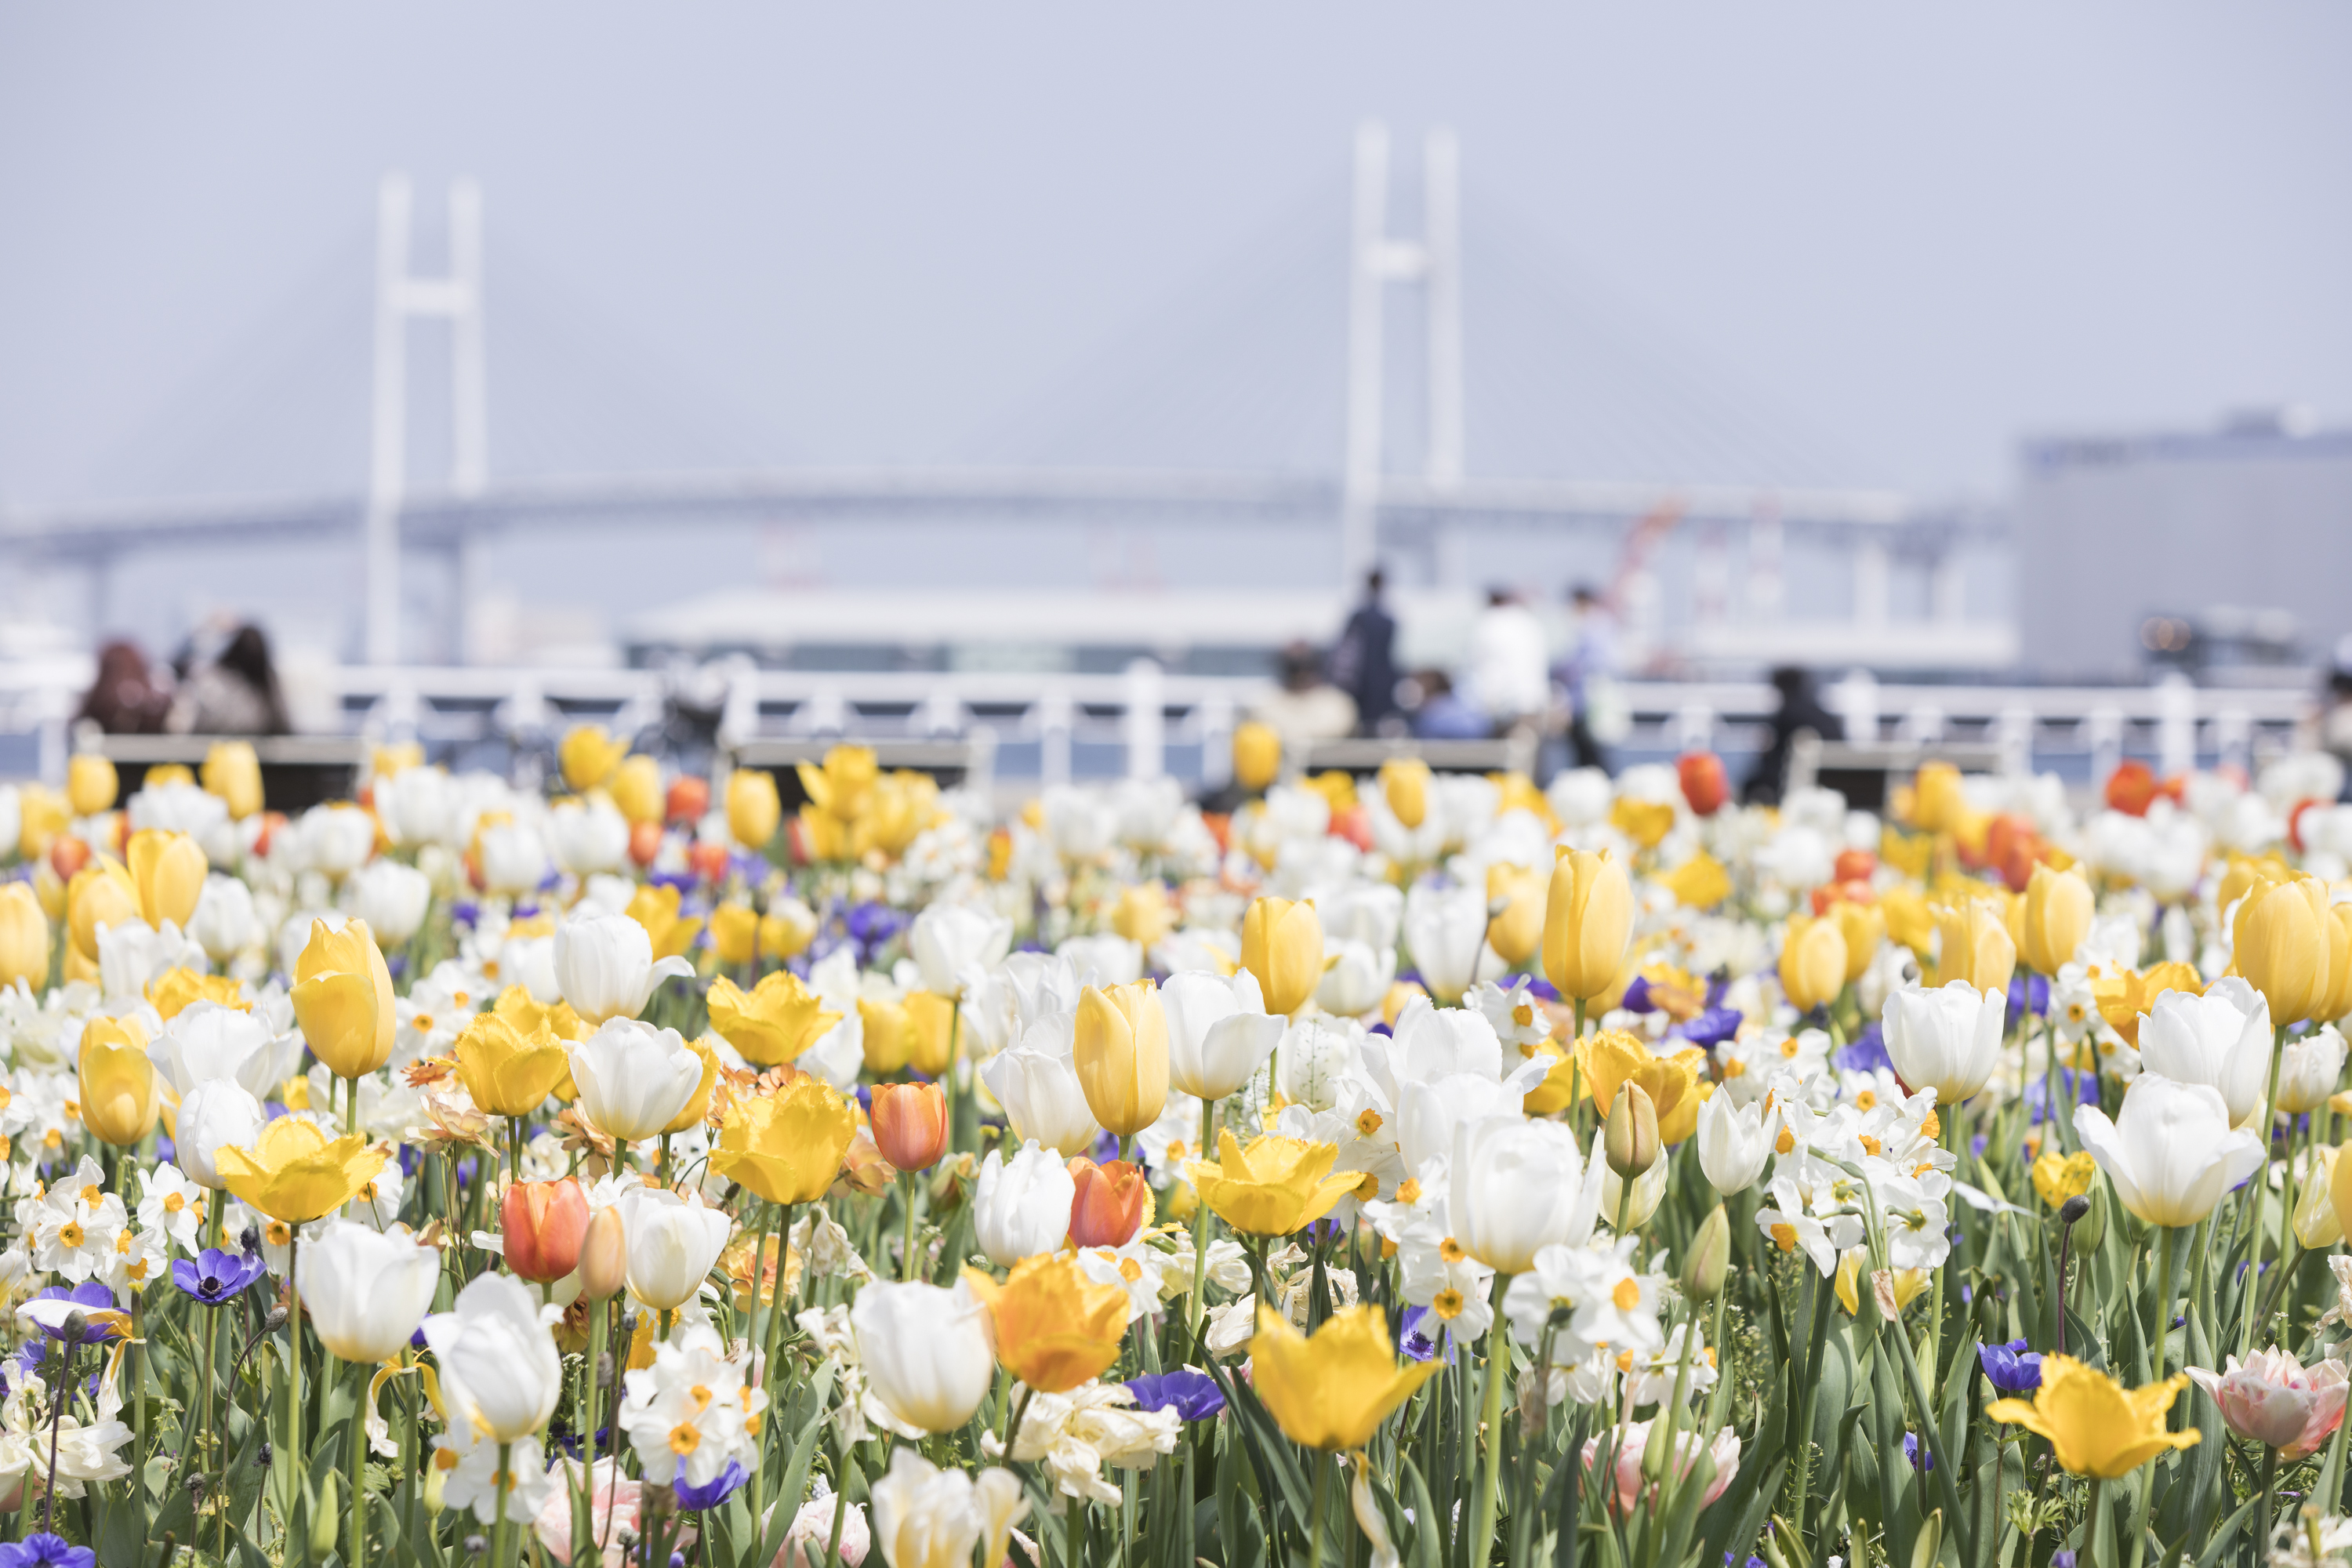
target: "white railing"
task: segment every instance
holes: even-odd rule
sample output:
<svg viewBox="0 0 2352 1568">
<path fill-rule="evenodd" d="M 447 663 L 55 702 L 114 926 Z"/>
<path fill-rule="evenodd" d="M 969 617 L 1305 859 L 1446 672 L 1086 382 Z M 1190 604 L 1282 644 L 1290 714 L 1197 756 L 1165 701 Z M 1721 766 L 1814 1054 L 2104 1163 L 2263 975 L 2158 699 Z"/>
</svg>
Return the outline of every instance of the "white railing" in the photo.
<svg viewBox="0 0 2352 1568">
<path fill-rule="evenodd" d="M 759 671 L 741 662 L 677 670 L 338 666 L 321 677 L 336 723 L 319 728 L 369 739 L 421 741 L 439 752 L 488 743 L 541 748 L 574 721 L 595 719 L 626 733 L 650 730 L 679 710 L 714 717 L 718 745 L 843 737 L 915 742 L 988 734 L 997 773 L 1053 782 L 1108 771 L 1222 780 L 1234 725 L 1270 688 L 1262 679 L 1173 675 L 1140 659 L 1120 673 Z M 2125 754 L 2147 756 L 2166 773 L 2219 762 L 2249 766 L 2294 745 L 2316 711 L 2314 693 L 2300 688 L 2198 687 L 2175 675 L 2151 685 L 2096 687 L 1885 684 L 1858 674 L 1823 687 L 1823 702 L 1843 717 L 1848 740 L 1994 749 L 2009 771 L 2052 767 L 2099 779 Z M 1618 687 L 1625 725 L 1610 744 L 1623 758 L 1668 756 L 1696 748 L 1737 754 L 1759 750 L 1778 699 L 1764 682 L 1636 680 Z M 90 675 L 88 658 L 0 661 L 0 736 L 17 737 L 16 770 L 61 779 L 71 745 L 68 720 Z"/>
</svg>

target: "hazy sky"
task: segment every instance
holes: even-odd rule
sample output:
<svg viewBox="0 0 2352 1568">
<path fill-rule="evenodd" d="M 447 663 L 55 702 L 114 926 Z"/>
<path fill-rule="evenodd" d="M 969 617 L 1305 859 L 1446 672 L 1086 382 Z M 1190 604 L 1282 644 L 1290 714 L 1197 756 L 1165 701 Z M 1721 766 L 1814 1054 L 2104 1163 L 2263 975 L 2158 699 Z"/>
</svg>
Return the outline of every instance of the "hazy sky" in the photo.
<svg viewBox="0 0 2352 1568">
<path fill-rule="evenodd" d="M 1422 127 L 1454 124 L 1465 168 L 1470 471 L 1897 483 L 1929 492 L 2000 490 L 2025 430 L 2206 423 L 2226 405 L 2294 399 L 2352 413 L 2352 10 L 2336 0 L 2287 4 L 1388 4 L 867 5 L 354 3 L 10 6 L 0 14 L 0 503 L 356 486 L 363 473 L 373 184 L 394 165 L 418 178 L 421 262 L 437 261 L 443 182 L 470 172 L 488 193 L 493 474 L 752 464 L 1042 461 L 1330 468 L 1339 457 L 1347 151 L 1359 117 L 1384 115 L 1399 135 L 1397 205 L 1409 215 Z"/>
</svg>

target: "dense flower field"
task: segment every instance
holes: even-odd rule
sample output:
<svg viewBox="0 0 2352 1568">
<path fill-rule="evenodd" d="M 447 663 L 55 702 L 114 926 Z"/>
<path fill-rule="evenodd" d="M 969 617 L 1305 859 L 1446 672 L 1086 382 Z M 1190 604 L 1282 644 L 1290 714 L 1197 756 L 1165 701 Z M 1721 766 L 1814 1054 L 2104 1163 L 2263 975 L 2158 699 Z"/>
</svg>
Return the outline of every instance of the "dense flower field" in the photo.
<svg viewBox="0 0 2352 1568">
<path fill-rule="evenodd" d="M 1879 817 L 1822 790 L 1743 808 L 1711 755 L 1607 776 L 1283 775 L 1274 737 L 1245 727 L 1235 746 L 1246 804 L 1206 817 L 1164 779 L 1049 790 L 1012 819 L 847 746 L 801 774 L 807 805 L 786 819 L 772 776 L 679 777 L 593 728 L 572 732 L 545 795 L 384 751 L 356 802 L 279 816 L 240 746 L 122 796 L 108 763 L 77 756 L 65 792 L 0 788 L 0 1123 L 6 1160 L 0 1487 L 6 1564 L 623 1563 L 723 1568 L 1171 1563 L 1991 1568 L 2294 1563 L 2343 1555 L 2352 1166 L 2336 1150 L 2352 979 L 2352 821 L 2326 758 L 2164 781 L 2128 763 L 2080 818 L 2055 781 L 1922 771 Z"/>
</svg>

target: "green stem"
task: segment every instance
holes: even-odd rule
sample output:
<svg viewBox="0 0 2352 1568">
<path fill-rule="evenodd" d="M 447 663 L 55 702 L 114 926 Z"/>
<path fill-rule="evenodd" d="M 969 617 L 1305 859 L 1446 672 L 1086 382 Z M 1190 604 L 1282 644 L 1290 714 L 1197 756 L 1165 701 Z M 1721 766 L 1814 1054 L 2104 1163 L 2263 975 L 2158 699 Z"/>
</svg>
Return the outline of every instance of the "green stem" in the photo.
<svg viewBox="0 0 2352 1568">
<path fill-rule="evenodd" d="M 2091 1479 L 2084 1516 L 2081 1553 L 2088 1558 L 2092 1568 L 2107 1568 L 2110 1559 L 2103 1548 L 2106 1513 L 2105 1493 L 2105 1480 L 2095 1476 Z"/>
<path fill-rule="evenodd" d="M 2157 1313 L 2150 1339 L 2151 1383 L 2158 1384 L 2164 1383 L 2172 1312 L 2176 1226 L 2159 1226 Z M 2139 1490 L 2138 1500 L 2133 1510 L 2133 1534 L 2130 1555 L 2132 1568 L 2138 1568 L 2144 1557 L 2147 1523 L 2151 1505 L 2155 1477 L 2150 1475 Z M 2171 1418 L 2168 1412 L 2164 1419 L 2168 1427 Z"/>
<path fill-rule="evenodd" d="M 1209 1238 L 1209 1208 L 1200 1198 L 1196 1188 L 1193 1224 L 1195 1263 L 1192 1291 L 1188 1314 L 1188 1331 L 1196 1346 L 1200 1339 L 1205 1307 L 1205 1259 Z M 1215 1147 L 1214 1131 L 1218 1101 L 1203 1100 L 1202 1160 L 1208 1160 Z"/>
<path fill-rule="evenodd" d="M 490 1561 L 493 1568 L 505 1568 L 509 1560 L 509 1542 L 510 1529 L 508 1515 L 510 1489 L 509 1474 L 512 1444 L 501 1442 L 499 1446 L 498 1473 L 494 1480 L 497 1498 Z"/>
<path fill-rule="evenodd" d="M 1331 1455 L 1328 1451 L 1318 1448 L 1317 1452 L 1307 1531 L 1309 1568 L 1321 1568 Z"/>
<path fill-rule="evenodd" d="M 917 1278 L 916 1262 L 916 1177 L 910 1173 L 902 1174 L 903 1231 L 902 1280 L 912 1281 Z"/>
<path fill-rule="evenodd" d="M 2274 1123 L 2277 1083 L 2286 1031 L 2283 1025 L 2275 1029 L 2266 1090 L 2259 1130 L 2263 1159 L 2252 1183 L 2252 1217 L 2245 1283 L 2243 1287 L 2240 1353 L 2252 1353 L 2256 1325 L 2255 1309 L 2264 1237 L 2272 1131 Z"/>
<path fill-rule="evenodd" d="M 1487 1331 L 1481 1433 L 1465 1436 L 1474 1438 L 1482 1436 L 1486 1445 L 1471 1533 L 1468 1539 L 1478 1551 L 1493 1540 L 1503 1447 L 1501 1411 L 1509 1363 L 1508 1330 L 1502 1308 L 1510 1276 L 1497 1270 L 1489 1291 L 1494 1318 Z"/>
<path fill-rule="evenodd" d="M 367 1445 L 364 1419 L 373 1405 L 370 1394 L 373 1369 L 365 1362 L 352 1363 L 358 1381 L 346 1454 L 349 1516 L 345 1562 L 349 1564 L 364 1564 L 368 1500 L 362 1485 Z"/>
</svg>

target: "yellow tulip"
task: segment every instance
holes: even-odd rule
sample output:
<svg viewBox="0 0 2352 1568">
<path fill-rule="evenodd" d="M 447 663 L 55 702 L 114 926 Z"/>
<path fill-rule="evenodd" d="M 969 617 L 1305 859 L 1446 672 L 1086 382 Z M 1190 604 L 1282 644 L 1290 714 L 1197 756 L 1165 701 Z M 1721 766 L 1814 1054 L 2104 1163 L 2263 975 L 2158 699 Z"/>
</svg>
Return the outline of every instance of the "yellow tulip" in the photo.
<svg viewBox="0 0 2352 1568">
<path fill-rule="evenodd" d="M 234 976 L 207 974 L 184 967 L 174 967 L 153 978 L 148 984 L 146 995 L 163 1020 L 168 1023 L 189 1005 L 200 1000 L 250 1013 L 253 1005 L 244 997 L 241 984 Z"/>
<path fill-rule="evenodd" d="M 792 958 L 806 950 L 816 933 L 817 925 L 812 911 L 795 900 L 786 900 L 782 909 L 772 908 L 761 920 L 760 927 L 760 945 L 762 952 L 780 960 Z"/>
<path fill-rule="evenodd" d="M 849 860 L 854 857 L 852 825 L 824 812 L 813 805 L 803 805 L 797 815 L 808 858 L 814 860 L 830 862 Z"/>
<path fill-rule="evenodd" d="M 139 893 L 142 915 L 148 924 L 159 930 L 165 921 L 185 928 L 205 884 L 209 865 L 203 850 L 189 835 L 149 828 L 132 835 L 127 847 L 128 868 Z"/>
<path fill-rule="evenodd" d="M 541 1108 L 570 1071 L 565 1046 L 543 1026 L 528 1032 L 494 1011 L 476 1016 L 458 1036 L 454 1049 L 458 1075 L 477 1107 L 489 1114 L 511 1117 L 526 1116 Z"/>
<path fill-rule="evenodd" d="M 711 912 L 709 922 L 712 950 L 720 963 L 733 967 L 751 963 L 758 952 L 761 921 L 758 912 L 749 904 L 730 903 L 718 906 Z"/>
<path fill-rule="evenodd" d="M 1129 1305 L 1127 1292 L 1118 1285 L 1092 1280 L 1070 1257 L 1037 1256 L 1017 1262 L 1003 1284 L 979 1269 L 966 1268 L 962 1278 L 990 1311 L 998 1360 L 1019 1382 L 1040 1393 L 1063 1394 L 1097 1376 L 1117 1360 L 1124 1340 Z"/>
<path fill-rule="evenodd" d="M 1155 986 L 1149 980 L 1106 988 L 1083 988 L 1076 1016 L 1075 1065 L 1084 1097 L 1098 1123 L 1117 1136 L 1129 1137 L 1157 1121 L 1164 1109 L 1168 1091 L 1168 1047 L 1165 1014 Z"/>
<path fill-rule="evenodd" d="M 1679 904 L 1699 910 L 1711 910 L 1729 895 L 1733 888 L 1725 866 L 1704 850 L 1657 879 L 1675 895 Z"/>
<path fill-rule="evenodd" d="M 774 777 L 762 769 L 738 769 L 729 776 L 725 798 L 726 813 L 730 833 L 740 846 L 755 850 L 764 849 L 772 838 L 781 821 L 782 808 Z"/>
<path fill-rule="evenodd" d="M 765 1068 L 790 1061 L 841 1021 L 842 1014 L 827 1010 L 798 976 L 780 969 L 763 977 L 748 994 L 722 974 L 712 981 L 707 1000 L 711 1026 L 751 1063 Z"/>
<path fill-rule="evenodd" d="M 0 887 L 0 989 L 10 987 L 21 979 L 37 994 L 47 987 L 50 952 L 49 923 L 31 884 L 14 880 Z"/>
<path fill-rule="evenodd" d="M 2315 1022 L 2332 1022 L 2352 1012 L 2352 904 L 2336 903 L 2329 906 L 2330 925 L 2326 931 L 2329 952 L 2329 985 L 2325 997 L 2315 1005 L 2311 1016 Z"/>
<path fill-rule="evenodd" d="M 352 920 L 339 931 L 330 931 L 322 921 L 314 920 L 310 939 L 298 962 L 291 1000 L 295 1016 L 314 1055 L 338 1077 L 353 1079 L 383 1068 L 390 1060 L 396 1032 L 395 999 L 385 962 L 364 921 Z"/>
<path fill-rule="evenodd" d="M 160 1110 L 156 1075 L 146 1051 L 149 1042 L 145 1028 L 135 1017 L 115 1018 L 98 1016 L 86 1022 L 79 1045 L 78 1099 L 84 1128 L 103 1142 L 123 1149 L 139 1143 L 155 1127 Z"/>
<path fill-rule="evenodd" d="M 47 856 L 54 839 L 67 829 L 70 820 L 68 805 L 63 795 L 37 784 L 27 784 L 19 789 L 20 830 L 16 848 L 20 857 L 27 860 L 41 860 Z"/>
<path fill-rule="evenodd" d="M 562 773 L 572 790 L 582 793 L 603 784 L 620 765 L 629 750 L 628 741 L 614 739 L 603 725 L 575 725 L 564 736 L 558 750 Z"/>
<path fill-rule="evenodd" d="M 107 810 L 115 803 L 119 788 L 117 771 L 112 762 L 101 754 L 85 752 L 73 755 L 68 763 L 67 796 L 74 816 L 87 817 Z"/>
<path fill-rule="evenodd" d="M 2216 909 L 2225 912 L 2259 882 L 2287 882 L 2294 879 L 2296 872 L 2273 852 L 2260 857 L 2231 854 L 2216 888 Z"/>
<path fill-rule="evenodd" d="M 1885 935 L 1925 962 L 1932 950 L 1937 927 L 1936 911 L 1928 905 L 1925 895 L 1915 887 L 1892 887 L 1880 896 L 1878 906 L 1885 923 Z"/>
<path fill-rule="evenodd" d="M 1969 810 L 1958 770 L 1948 762 L 1929 762 L 1919 768 L 1915 778 L 1913 805 L 1909 818 L 1913 826 L 1927 833 L 1952 831 L 1959 827 Z"/>
<path fill-rule="evenodd" d="M 2093 980 L 2094 999 L 2101 1017 L 2126 1044 L 2136 1047 L 2139 1025 L 2161 993 L 2170 990 L 2200 996 L 2205 988 L 2201 976 L 2192 965 L 2182 962 L 2167 962 L 2142 972 L 2114 970 L 2095 973 Z"/>
<path fill-rule="evenodd" d="M 357 1132 L 331 1142 L 316 1123 L 289 1114 L 265 1124 L 250 1149 L 225 1145 L 215 1152 L 215 1164 L 230 1192 L 253 1209 L 293 1226 L 308 1224 L 346 1205 L 373 1181 L 389 1157 L 387 1150 L 371 1145 L 364 1135 Z"/>
<path fill-rule="evenodd" d="M 1833 999 L 1844 988 L 1848 956 L 1845 940 L 1835 921 L 1796 914 L 1790 916 L 1779 966 L 1779 978 L 1791 1005 L 1806 1013 Z"/>
<path fill-rule="evenodd" d="M 1287 1236 L 1321 1218 L 1363 1181 L 1361 1172 L 1331 1173 L 1338 1155 L 1337 1144 L 1267 1135 L 1255 1139 L 1244 1150 L 1228 1127 L 1219 1131 L 1220 1160 L 1189 1162 L 1184 1173 L 1213 1212 L 1238 1232 L 1260 1236 Z"/>
<path fill-rule="evenodd" d="M 1352 808 L 1359 801 L 1352 774 L 1338 770 L 1328 770 L 1303 779 L 1304 786 L 1323 797 L 1334 817 Z"/>
<path fill-rule="evenodd" d="M 1156 879 L 1123 886 L 1111 917 L 1111 928 L 1120 936 L 1147 949 L 1158 943 L 1175 922 L 1165 885 Z"/>
<path fill-rule="evenodd" d="M 902 1002 L 860 997 L 856 1003 L 862 1027 L 864 1065 L 877 1078 L 899 1072 L 908 1065 L 913 1051 L 906 1009 Z"/>
<path fill-rule="evenodd" d="M 955 998 L 917 989 L 907 994 L 904 1003 L 909 1042 L 908 1066 L 917 1072 L 936 1080 L 947 1072 L 952 1055 L 960 1044 Z"/>
<path fill-rule="evenodd" d="M 667 813 L 667 798 L 662 784 L 659 764 L 653 757 L 635 753 L 625 758 L 605 782 L 604 788 L 615 806 L 632 825 L 662 822 Z"/>
<path fill-rule="evenodd" d="M 817 811 L 845 823 L 854 820 L 865 811 L 866 795 L 880 777 L 877 756 L 870 747 L 838 743 L 828 750 L 821 766 L 800 764 L 797 770 L 805 795 Z"/>
<path fill-rule="evenodd" d="M 1234 778 L 1249 794 L 1262 794 L 1279 774 L 1282 754 L 1282 742 L 1276 731 L 1263 722 L 1250 720 L 1235 727 L 1232 741 Z"/>
<path fill-rule="evenodd" d="M 1690 1046 L 1668 1057 L 1654 1053 L 1646 1043 L 1625 1031 L 1609 1030 L 1594 1034 L 1576 1047 L 1582 1091 L 1591 1095 L 1598 1107 L 1613 1107 L 1621 1089 L 1629 1084 L 1642 1088 L 1654 1108 L 1661 1142 L 1669 1145 L 1682 1142 L 1695 1131 L 1698 1109 L 1712 1087 L 1706 1079 L 1706 1058 L 1705 1050 Z"/>
<path fill-rule="evenodd" d="M 72 877 L 67 887 L 68 939 L 74 952 L 94 968 L 98 954 L 98 927 L 114 926 L 141 916 L 138 889 L 121 862 L 99 855 Z"/>
<path fill-rule="evenodd" d="M 1605 850 L 1596 854 L 1562 847 L 1558 851 L 1550 877 L 1542 943 L 1543 964 L 1548 978 L 1564 997 L 1589 1001 L 1611 990 L 1624 965 L 1632 921 L 1632 890 L 1624 868 Z"/>
<path fill-rule="evenodd" d="M 1501 904 L 1501 912 L 1491 917 L 1488 928 L 1488 943 L 1514 969 L 1534 957 L 1541 944 L 1548 896 L 1547 879 L 1536 869 L 1498 862 L 1488 866 L 1486 887 L 1490 910 Z"/>
<path fill-rule="evenodd" d="M 709 1117 L 721 1068 L 718 1055 L 706 1036 L 686 1040 L 685 1044 L 700 1060 L 702 1067 L 701 1078 L 695 1092 L 672 1121 L 662 1129 L 662 1136 L 671 1136 L 704 1122 Z"/>
<path fill-rule="evenodd" d="M 2343 1216 L 2352 1214 L 2352 1161 L 2344 1157 L 2345 1149 L 2352 1147 L 2352 1140 L 2331 1152 L 2326 1186 L 2336 1223 L 2340 1230 Z"/>
<path fill-rule="evenodd" d="M 1867 1248 L 1856 1247 L 1842 1254 L 1834 1279 L 1834 1291 L 1841 1304 L 1851 1317 L 1860 1315 L 1858 1288 L 1863 1266 L 1867 1260 Z M 1929 1272 L 1922 1268 L 1885 1271 L 1896 1317 L 1930 1284 Z M 1879 1301 L 1881 1315 L 1885 1316 L 1885 1300 Z M 1874 1279 L 1874 1296 L 1877 1296 L 1876 1282 Z"/>
<path fill-rule="evenodd" d="M 1988 1405 L 1986 1413 L 1994 1422 L 2021 1426 L 2052 1442 L 2060 1465 L 2071 1474 L 2117 1480 L 2164 1451 L 2191 1447 L 2201 1440 L 2200 1430 L 2166 1431 L 2166 1415 L 2181 1389 L 2190 1381 L 2185 1373 L 2128 1392 L 2107 1374 L 2063 1354 L 2047 1353 L 2041 1360 L 2041 1384 L 2032 1402 L 2008 1397 Z"/>
<path fill-rule="evenodd" d="M 1427 763 L 1418 758 L 1392 758 L 1381 766 L 1378 776 L 1385 803 L 1392 816 L 1407 829 L 1417 829 L 1425 821 L 1432 774 Z"/>
<path fill-rule="evenodd" d="M 1550 1064 L 1544 1078 L 1523 1097 L 1522 1110 L 1528 1116 L 1549 1116 L 1571 1105 L 1572 1096 L 1583 1094 L 1585 1082 L 1577 1053 L 1559 1038 L 1547 1038 L 1534 1045 L 1521 1047 L 1523 1056 L 1530 1059 L 1539 1055 L 1548 1058 Z"/>
<path fill-rule="evenodd" d="M 624 911 L 647 931 L 655 960 L 687 954 L 703 924 L 699 917 L 680 918 L 680 891 L 675 885 L 648 884 L 638 887 Z"/>
<path fill-rule="evenodd" d="M 256 751 L 249 742 L 223 740 L 211 745 L 201 766 L 202 787 L 226 803 L 232 819 L 243 821 L 263 809 L 265 798 L 263 780 Z"/>
<path fill-rule="evenodd" d="M 2037 1156 L 2031 1168 L 2032 1182 L 2043 1205 L 2054 1210 L 2063 1205 L 2068 1200 L 2088 1191 L 2097 1173 L 2095 1159 L 2086 1151 L 2078 1151 L 2067 1156 L 2051 1150 Z"/>
<path fill-rule="evenodd" d="M 1654 848 L 1673 827 L 1675 817 L 1675 808 L 1670 803 L 1640 801 L 1621 795 L 1612 805 L 1610 824 L 1644 850 Z"/>
<path fill-rule="evenodd" d="M 2282 1026 L 2313 1016 L 2316 1006 L 2332 996 L 2331 933 L 2334 924 L 2326 883 L 2305 876 L 2290 881 L 2256 884 L 2241 901 L 2234 922 L 2236 969 L 2268 1002 L 2273 1025 Z"/>
<path fill-rule="evenodd" d="M 2297 1238 L 2305 1250 L 2324 1251 L 2345 1240 L 2341 1210 L 2337 1206 L 2334 1195 L 2336 1173 L 2346 1167 L 2339 1148 L 2319 1145 L 2312 1152 L 2321 1160 L 2322 1169 L 2316 1172 L 2306 1171 L 2294 1210 L 2293 1224 Z"/>
<path fill-rule="evenodd" d="M 1298 1334 L 1283 1315 L 1262 1304 L 1251 1349 L 1254 1389 L 1286 1436 L 1307 1447 L 1335 1452 L 1363 1450 L 1382 1423 L 1444 1364 L 1440 1358 L 1400 1366 L 1382 1309 L 1367 1303 L 1334 1312 L 1311 1337 Z"/>
<path fill-rule="evenodd" d="M 1868 970 L 1887 933 L 1886 915 L 1875 906 L 1842 899 L 1832 905 L 1823 918 L 1835 923 L 1847 949 L 1843 981 L 1850 984 Z"/>
<path fill-rule="evenodd" d="M 2021 932 L 2017 944 L 2019 960 L 2034 973 L 2053 976 L 2073 958 L 2095 915 L 2095 894 L 2080 871 L 2054 872 L 2045 865 L 2035 865 L 2024 897 Z"/>
<path fill-rule="evenodd" d="M 160 788 L 175 784 L 193 784 L 196 782 L 194 773 L 184 763 L 165 763 L 148 766 L 142 779 L 141 789 Z"/>
<path fill-rule="evenodd" d="M 1325 965 L 1323 932 L 1312 904 L 1268 897 L 1255 900 L 1244 915 L 1240 964 L 1257 979 L 1267 1014 L 1288 1016 L 1306 1005 L 1319 985 Z"/>
<path fill-rule="evenodd" d="M 2002 905 L 1992 899 L 1965 899 L 1958 905 L 1941 908 L 1936 916 L 1942 946 L 1930 984 L 1935 988 L 1962 979 L 1979 990 L 2007 990 L 2015 969 L 2018 951 L 2006 925 Z"/>
<path fill-rule="evenodd" d="M 729 1103 L 710 1160 L 711 1171 L 772 1203 L 791 1205 L 815 1201 L 830 1189 L 856 1131 L 856 1120 L 848 1101 L 815 1077 L 802 1073 L 773 1095 L 739 1095 Z"/>
</svg>

